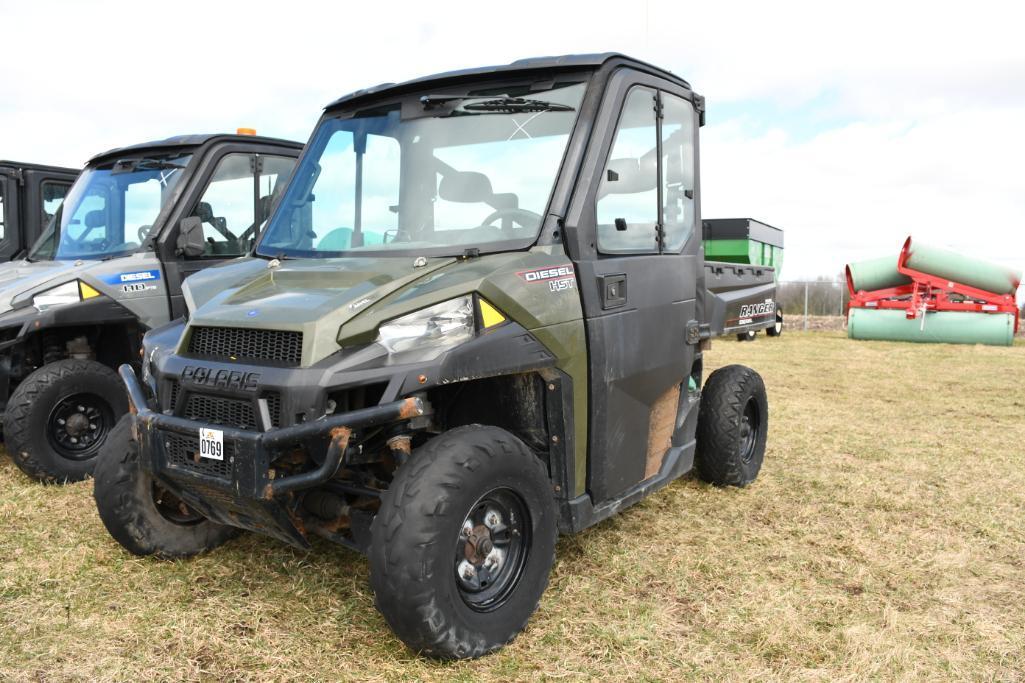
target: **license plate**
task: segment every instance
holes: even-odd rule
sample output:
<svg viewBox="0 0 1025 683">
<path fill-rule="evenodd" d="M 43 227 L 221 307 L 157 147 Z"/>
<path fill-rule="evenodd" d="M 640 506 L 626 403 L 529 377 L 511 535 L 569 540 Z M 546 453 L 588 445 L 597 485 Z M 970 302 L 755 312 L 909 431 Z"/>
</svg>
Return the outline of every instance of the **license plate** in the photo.
<svg viewBox="0 0 1025 683">
<path fill-rule="evenodd" d="M 223 436 L 223 432 L 220 430 L 201 428 L 199 431 L 199 455 L 204 458 L 222 461 L 224 457 Z"/>
</svg>

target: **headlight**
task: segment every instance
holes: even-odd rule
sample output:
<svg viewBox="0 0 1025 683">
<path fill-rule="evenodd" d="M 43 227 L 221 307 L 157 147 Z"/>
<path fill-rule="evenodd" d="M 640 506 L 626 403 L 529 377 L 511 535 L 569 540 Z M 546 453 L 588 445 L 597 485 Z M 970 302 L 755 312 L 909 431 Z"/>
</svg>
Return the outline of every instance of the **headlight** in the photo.
<svg viewBox="0 0 1025 683">
<path fill-rule="evenodd" d="M 390 355 L 413 353 L 415 360 L 425 361 L 434 359 L 446 350 L 473 338 L 475 332 L 473 298 L 467 295 L 411 313 L 381 325 L 377 341 Z"/>
<path fill-rule="evenodd" d="M 78 281 L 71 281 L 37 294 L 33 298 L 33 306 L 41 312 L 54 307 L 74 303 L 78 303 L 81 299 Z"/>
</svg>

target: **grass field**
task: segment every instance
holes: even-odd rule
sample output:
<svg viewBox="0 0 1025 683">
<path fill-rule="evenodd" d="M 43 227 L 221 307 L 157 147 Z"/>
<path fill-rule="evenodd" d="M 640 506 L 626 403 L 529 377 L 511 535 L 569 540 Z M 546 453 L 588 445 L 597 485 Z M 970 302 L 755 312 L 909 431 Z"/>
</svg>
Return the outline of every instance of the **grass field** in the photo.
<svg viewBox="0 0 1025 683">
<path fill-rule="evenodd" d="M 0 680 L 346 679 L 487 681 L 549 678 L 622 680 L 733 679 L 1025 679 L 1025 345 L 1003 348 L 849 342 L 839 333 L 823 332 L 741 343 L 717 341 L 708 357 L 713 366 L 737 362 L 753 366 L 765 376 L 771 407 L 769 447 L 760 479 L 745 490 L 716 489 L 687 478 L 590 531 L 561 540 L 551 585 L 527 631 L 506 650 L 480 660 L 446 665 L 418 659 L 402 647 L 373 608 L 363 558 L 321 542 L 310 555 L 250 534 L 204 557 L 173 563 L 133 558 L 110 539 L 95 514 L 90 483 L 44 488 L 29 482 L 4 456 L 0 472 Z"/>
</svg>

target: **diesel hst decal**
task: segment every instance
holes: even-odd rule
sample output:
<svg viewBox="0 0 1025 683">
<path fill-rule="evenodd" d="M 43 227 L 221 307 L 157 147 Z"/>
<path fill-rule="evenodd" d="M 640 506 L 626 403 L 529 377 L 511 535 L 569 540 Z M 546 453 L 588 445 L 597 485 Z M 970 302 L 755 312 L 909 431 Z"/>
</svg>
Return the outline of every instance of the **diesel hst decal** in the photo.
<svg viewBox="0 0 1025 683">
<path fill-rule="evenodd" d="M 106 284 L 121 285 L 159 281 L 161 277 L 159 268 L 150 270 L 110 274 L 101 278 Z"/>
<path fill-rule="evenodd" d="M 201 366 L 186 366 L 182 371 L 181 382 L 197 386 L 240 391 L 254 391 L 258 389 L 261 373 L 255 372 L 247 372 L 224 369 L 213 369 Z"/>
<path fill-rule="evenodd" d="M 148 291 L 155 291 L 158 286 L 144 283 L 145 282 L 136 282 L 129 284 L 125 284 L 121 286 L 122 293 L 127 294 L 141 293 Z"/>
<path fill-rule="evenodd" d="M 541 268 L 523 271 L 520 271 L 516 274 L 528 283 L 543 282 L 547 283 L 550 291 L 555 292 L 571 289 L 575 286 L 575 279 L 573 266 L 570 264 Z"/>
</svg>

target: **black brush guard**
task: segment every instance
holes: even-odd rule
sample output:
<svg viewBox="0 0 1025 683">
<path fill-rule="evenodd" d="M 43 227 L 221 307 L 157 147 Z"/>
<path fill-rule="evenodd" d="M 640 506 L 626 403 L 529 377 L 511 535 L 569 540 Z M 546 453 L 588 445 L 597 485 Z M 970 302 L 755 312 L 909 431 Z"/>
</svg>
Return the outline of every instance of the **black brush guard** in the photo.
<svg viewBox="0 0 1025 683">
<path fill-rule="evenodd" d="M 331 416 L 294 426 L 260 432 L 217 426 L 223 434 L 225 450 L 224 459 L 215 471 L 204 465 L 203 459 L 185 460 L 172 457 L 174 444 L 198 439 L 199 429 L 210 425 L 154 411 L 130 365 L 124 364 L 118 370 L 126 387 L 135 436 L 140 445 L 142 466 L 158 481 L 192 507 L 212 520 L 266 534 L 302 548 L 309 548 L 309 543 L 302 519 L 295 512 L 295 493 L 319 486 L 334 477 L 342 461 L 354 430 L 408 420 L 425 414 L 424 402 L 415 397 Z M 295 447 L 304 447 L 310 454 L 324 452 L 324 458 L 314 470 L 278 478 L 271 466 L 274 460 Z"/>
</svg>

